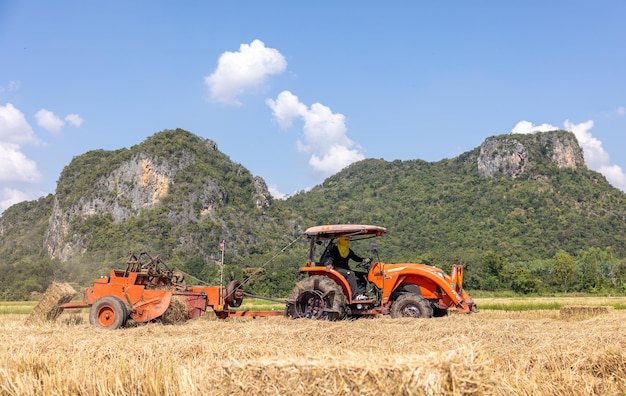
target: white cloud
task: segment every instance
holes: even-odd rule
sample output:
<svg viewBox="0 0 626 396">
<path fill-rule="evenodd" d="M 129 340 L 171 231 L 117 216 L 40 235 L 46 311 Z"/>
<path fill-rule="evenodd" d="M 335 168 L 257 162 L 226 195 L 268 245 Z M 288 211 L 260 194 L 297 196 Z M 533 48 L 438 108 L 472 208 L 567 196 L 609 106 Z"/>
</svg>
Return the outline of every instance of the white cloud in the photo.
<svg viewBox="0 0 626 396">
<path fill-rule="evenodd" d="M 349 147 L 338 145 L 332 146 L 321 155 L 313 154 L 310 159 L 309 164 L 315 169 L 327 175 L 331 175 L 342 169 L 352 163 L 364 159 L 364 156 L 357 150 L 347 148 Z"/>
<path fill-rule="evenodd" d="M 34 183 L 40 181 L 41 176 L 34 161 L 26 157 L 20 150 L 20 148 L 17 144 L 4 142 L 0 142 L 0 181 L 5 182 L 25 182 Z"/>
<path fill-rule="evenodd" d="M 42 195 L 38 193 L 27 193 L 5 186 L 10 183 L 37 183 L 41 181 L 42 176 L 37 167 L 37 163 L 25 155 L 22 150 L 22 146 L 28 144 L 40 145 L 44 143 L 36 137 L 33 130 L 20 110 L 14 107 L 10 102 L 5 105 L 0 105 L 0 182 L 5 184 L 0 190 L 0 212 L 14 204 L 29 199 L 34 199 Z M 47 130 L 56 134 L 66 123 L 51 112 L 42 108 L 36 115 L 37 123 Z M 66 121 L 78 127 L 83 121 L 79 115 L 71 114 L 66 117 Z M 19 84 L 10 83 L 10 89 L 15 90 L 19 88 Z"/>
<path fill-rule="evenodd" d="M 626 174 L 619 165 L 602 165 L 597 171 L 604 175 L 611 184 L 620 189 L 626 192 Z"/>
<path fill-rule="evenodd" d="M 289 195 L 284 193 L 280 192 L 277 185 L 273 184 L 273 185 L 268 186 L 268 190 L 273 198 L 278 199 L 285 199 L 289 197 Z"/>
<path fill-rule="evenodd" d="M 585 162 L 589 168 L 603 174 L 612 185 L 626 192 L 626 175 L 619 165 L 610 165 L 610 156 L 602 146 L 602 142 L 593 136 L 590 131 L 594 124 L 593 120 L 577 124 L 571 122 L 567 119 L 564 123 L 564 129 L 572 132 L 576 137 L 583 151 Z M 531 133 L 548 131 L 562 129 L 548 124 L 543 124 L 536 126 L 527 121 L 519 121 L 511 131 L 511 133 Z"/>
<path fill-rule="evenodd" d="M 58 134 L 65 124 L 63 120 L 58 117 L 52 112 L 45 109 L 41 109 L 35 115 L 38 125 L 54 135 Z"/>
<path fill-rule="evenodd" d="M 616 111 L 617 115 L 622 116 L 626 115 L 626 107 L 622 106 L 619 106 Z"/>
<path fill-rule="evenodd" d="M 516 134 L 530 134 L 538 132 L 544 132 L 556 130 L 559 130 L 560 128 L 545 123 L 537 126 L 533 125 L 531 122 L 525 121 L 519 121 L 511 131 L 511 133 Z"/>
<path fill-rule="evenodd" d="M 7 188 L 2 188 L 0 191 L 0 215 L 5 210 L 11 206 L 20 202 L 28 200 L 36 199 L 37 197 L 31 194 L 23 192 L 18 190 Z"/>
<path fill-rule="evenodd" d="M 346 166 L 364 158 L 360 147 L 347 137 L 344 114 L 334 113 L 328 107 L 316 102 L 310 108 L 299 102 L 299 98 L 288 91 L 282 91 L 275 100 L 269 99 L 265 102 L 272 110 L 275 121 L 283 128 L 289 128 L 292 124 L 294 119 L 300 118 L 304 121 L 303 133 L 304 139 L 297 142 L 297 150 L 310 154 L 309 165 L 316 171 L 325 176 L 332 175 Z"/>
<path fill-rule="evenodd" d="M 39 140 L 35 136 L 31 127 L 26 120 L 23 113 L 12 105 L 10 102 L 4 106 L 0 105 L 0 142 L 14 143 L 18 144 L 33 143 L 39 143 Z"/>
<path fill-rule="evenodd" d="M 26 120 L 22 112 L 16 108 L 10 103 L 3 106 L 0 104 L 0 181 L 5 182 L 27 182 L 31 183 L 40 181 L 41 176 L 34 161 L 26 157 L 21 151 L 21 145 L 26 144 L 40 144 L 41 142 L 35 137 L 32 129 Z"/>
<path fill-rule="evenodd" d="M 249 44 L 241 44 L 238 52 L 225 52 L 220 56 L 216 70 L 204 79 L 205 83 L 209 87 L 211 101 L 234 105 L 242 105 L 237 98 L 250 89 L 258 87 L 263 84 L 269 75 L 280 74 L 286 70 L 287 63 L 284 57 L 277 49 L 267 48 L 261 40 L 255 40 Z"/>
<path fill-rule="evenodd" d="M 299 102 L 298 97 L 287 91 L 283 91 L 278 96 L 276 100 L 268 99 L 266 100 L 266 104 L 272 109 L 274 118 L 281 128 L 286 129 L 292 126 L 293 120 L 299 116 L 307 113 L 307 106 Z"/>
<path fill-rule="evenodd" d="M 292 193 L 293 194 L 284 193 L 279 190 L 277 185 L 273 184 L 267 187 L 272 197 L 276 199 L 285 200 L 289 198 L 291 196 L 301 192 L 305 192 L 310 191 L 313 187 L 309 187 L 297 190 Z"/>
<path fill-rule="evenodd" d="M 80 115 L 76 114 L 70 114 L 65 117 L 64 120 L 55 115 L 54 113 L 46 109 L 41 109 L 35 115 L 38 125 L 54 135 L 58 135 L 61 130 L 65 125 L 65 121 L 76 127 L 80 127 L 84 121 Z"/>
<path fill-rule="evenodd" d="M 71 124 L 76 127 L 80 127 L 84 121 L 80 115 L 76 114 L 70 114 L 65 117 L 65 121 L 69 122 Z"/>
<path fill-rule="evenodd" d="M 593 126 L 594 124 L 592 120 L 578 124 L 574 124 L 567 120 L 564 123 L 565 129 L 573 132 L 582 148 L 584 152 L 585 161 L 588 167 L 592 169 L 597 170 L 603 166 L 608 165 L 610 160 L 609 155 L 602 147 L 602 142 L 593 136 L 589 131 Z"/>
</svg>

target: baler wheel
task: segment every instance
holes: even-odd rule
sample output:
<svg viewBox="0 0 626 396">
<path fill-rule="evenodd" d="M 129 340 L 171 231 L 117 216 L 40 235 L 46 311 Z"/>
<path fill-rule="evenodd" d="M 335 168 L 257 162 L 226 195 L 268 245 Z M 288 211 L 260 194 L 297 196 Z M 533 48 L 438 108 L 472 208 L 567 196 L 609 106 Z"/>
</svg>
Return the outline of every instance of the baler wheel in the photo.
<svg viewBox="0 0 626 396">
<path fill-rule="evenodd" d="M 113 296 L 106 296 L 97 300 L 92 306 L 90 310 L 89 319 L 90 323 L 102 329 L 113 330 L 125 326 L 128 316 L 128 312 L 126 307 L 122 301 L 118 298 Z"/>
<path fill-rule="evenodd" d="M 405 293 L 396 299 L 391 306 L 391 314 L 392 318 L 410 317 L 415 318 L 431 318 L 433 315 L 433 309 L 429 302 L 421 296 L 411 293 Z"/>
</svg>

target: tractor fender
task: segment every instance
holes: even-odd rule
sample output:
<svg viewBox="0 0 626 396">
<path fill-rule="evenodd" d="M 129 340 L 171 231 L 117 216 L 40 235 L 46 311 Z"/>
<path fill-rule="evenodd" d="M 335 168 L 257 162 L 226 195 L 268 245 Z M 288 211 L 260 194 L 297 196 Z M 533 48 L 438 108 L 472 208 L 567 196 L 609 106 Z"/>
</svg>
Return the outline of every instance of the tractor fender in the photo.
<svg viewBox="0 0 626 396">
<path fill-rule="evenodd" d="M 437 287 L 445 294 L 449 297 L 452 302 L 456 305 L 463 302 L 463 298 L 459 295 L 455 289 L 455 285 L 450 283 L 447 279 L 438 274 L 419 267 L 412 267 L 409 263 L 405 266 L 401 266 L 385 270 L 386 275 L 392 275 L 385 277 L 394 281 L 391 290 L 396 290 L 402 284 L 413 284 L 419 286 L 420 290 L 420 294 L 427 298 L 433 298 Z M 393 276 L 393 272 L 400 272 L 398 277 Z"/>
<path fill-rule="evenodd" d="M 327 277 L 331 279 L 339 285 L 346 296 L 352 296 L 349 285 L 345 277 L 340 273 L 334 269 L 327 270 L 325 266 L 316 266 L 314 267 L 304 267 L 300 269 L 300 273 L 306 273 L 310 276 L 318 275 Z"/>
</svg>

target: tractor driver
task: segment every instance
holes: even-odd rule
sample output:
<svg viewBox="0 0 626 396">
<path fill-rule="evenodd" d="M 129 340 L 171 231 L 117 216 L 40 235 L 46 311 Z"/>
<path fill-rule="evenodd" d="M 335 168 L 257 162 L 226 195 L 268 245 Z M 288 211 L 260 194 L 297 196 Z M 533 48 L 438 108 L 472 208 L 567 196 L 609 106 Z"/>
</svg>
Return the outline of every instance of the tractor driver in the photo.
<svg viewBox="0 0 626 396">
<path fill-rule="evenodd" d="M 369 298 L 365 295 L 366 290 L 363 282 L 359 282 L 357 277 L 353 270 L 349 266 L 349 260 L 352 259 L 354 261 L 368 263 L 372 260 L 368 258 L 362 258 L 355 254 L 349 246 L 351 240 L 346 236 L 342 236 L 338 238 L 336 245 L 333 245 L 328 253 L 328 257 L 324 263 L 329 271 L 333 267 L 347 279 L 353 294 L 355 300 L 365 300 Z"/>
</svg>

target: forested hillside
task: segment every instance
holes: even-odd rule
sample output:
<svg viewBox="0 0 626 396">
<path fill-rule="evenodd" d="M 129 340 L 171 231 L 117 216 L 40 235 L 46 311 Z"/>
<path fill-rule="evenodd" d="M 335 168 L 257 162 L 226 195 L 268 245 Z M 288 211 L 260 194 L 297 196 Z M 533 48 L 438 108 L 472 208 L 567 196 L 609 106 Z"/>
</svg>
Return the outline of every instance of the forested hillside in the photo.
<svg viewBox="0 0 626 396">
<path fill-rule="evenodd" d="M 283 201 L 271 199 L 264 181 L 219 151 L 216 143 L 179 129 L 159 132 L 130 149 L 92 151 L 73 159 L 60 176 L 55 194 L 32 202 L 24 202 L 7 209 L 0 219 L 0 299 L 26 299 L 34 292 L 42 292 L 54 280 L 69 281 L 83 287 L 112 267 L 123 267 L 128 251 L 158 253 L 170 267 L 177 268 L 202 281 L 217 285 L 220 279 L 220 242 L 225 241 L 225 278 L 246 279 L 246 287 L 253 292 L 277 296 L 286 294 L 298 278 L 297 268 L 304 262 L 306 242 L 298 238 L 306 227 L 324 223 L 370 223 L 387 227 L 390 233 L 378 241 L 382 262 L 420 261 L 448 269 L 454 261 L 466 265 L 466 287 L 487 290 L 511 290 L 523 293 L 549 291 L 626 292 L 626 194 L 610 186 L 601 174 L 586 169 L 580 148 L 572 134 L 561 131 L 532 135 L 504 135 L 489 138 L 479 147 L 454 158 L 436 162 L 369 159 L 355 163 L 311 189 Z"/>
<path fill-rule="evenodd" d="M 398 261 L 421 261 L 445 267 L 453 261 L 468 265 L 468 280 L 471 287 L 487 289 L 512 288 L 521 291 L 534 291 L 557 286 L 562 290 L 595 290 L 615 287 L 626 292 L 626 194 L 611 186 L 602 175 L 587 169 L 582 159 L 582 152 L 570 133 L 560 131 L 534 135 L 505 135 L 488 139 L 482 146 L 455 158 L 430 163 L 421 160 L 392 162 L 370 159 L 353 164 L 308 192 L 299 194 L 287 201 L 287 205 L 311 223 L 361 222 L 386 225 L 392 231 L 380 243 L 387 255 Z M 514 162 L 505 163 L 512 141 L 528 149 L 513 153 Z M 479 172 L 479 164 L 488 164 L 490 160 L 495 160 L 496 172 Z M 578 257 L 591 262 L 592 269 L 573 268 Z M 564 142 L 574 150 L 556 150 L 554 141 Z M 559 269 L 555 259 L 566 260 L 568 269 Z M 521 285 L 513 285 L 515 273 Z M 494 150 L 493 141 L 499 144 Z"/>
<path fill-rule="evenodd" d="M 0 220 L 0 299 L 25 299 L 33 292 L 43 292 L 53 279 L 87 285 L 95 277 L 106 274 L 109 268 L 123 268 L 130 251 L 157 254 L 171 267 L 180 269 L 201 281 L 218 284 L 221 276 L 221 258 L 220 243 L 224 240 L 226 257 L 225 277 L 241 279 L 245 273 L 264 264 L 266 273 L 280 272 L 276 278 L 289 274 L 289 286 L 271 284 L 266 288 L 291 287 L 298 272 L 290 253 L 297 259 L 303 255 L 290 251 L 266 264 L 275 253 L 301 235 L 300 224 L 274 206 L 264 181 L 220 152 L 215 143 L 182 130 L 166 130 L 129 149 L 92 151 L 75 158 L 61 173 L 55 194 L 35 202 L 24 202 L 7 209 Z M 262 283 L 259 276 L 249 282 Z"/>
</svg>

